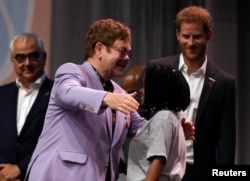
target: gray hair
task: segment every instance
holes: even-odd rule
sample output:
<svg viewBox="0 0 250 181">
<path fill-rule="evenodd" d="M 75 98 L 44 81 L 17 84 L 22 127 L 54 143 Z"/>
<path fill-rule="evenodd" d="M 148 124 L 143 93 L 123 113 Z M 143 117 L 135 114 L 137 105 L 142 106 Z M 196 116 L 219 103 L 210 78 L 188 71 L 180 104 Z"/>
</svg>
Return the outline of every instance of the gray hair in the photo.
<svg viewBox="0 0 250 181">
<path fill-rule="evenodd" d="M 14 44 L 17 39 L 22 38 L 30 38 L 34 39 L 37 43 L 38 47 L 40 53 L 44 53 L 45 52 L 44 48 L 44 44 L 42 39 L 41 38 L 41 37 L 34 33 L 26 32 L 22 32 L 24 33 L 21 33 L 15 36 L 10 43 L 10 53 L 12 53 Z"/>
</svg>

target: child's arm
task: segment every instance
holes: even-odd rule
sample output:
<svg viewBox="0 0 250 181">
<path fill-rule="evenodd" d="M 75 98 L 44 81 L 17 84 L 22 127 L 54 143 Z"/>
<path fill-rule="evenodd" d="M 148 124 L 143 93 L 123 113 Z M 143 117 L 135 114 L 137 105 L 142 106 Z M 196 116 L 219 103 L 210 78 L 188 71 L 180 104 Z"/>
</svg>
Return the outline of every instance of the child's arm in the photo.
<svg viewBox="0 0 250 181">
<path fill-rule="evenodd" d="M 147 173 L 146 180 L 144 181 L 158 181 L 161 175 L 163 169 L 166 163 L 166 159 L 164 157 L 160 156 L 156 156 L 152 158 L 152 161 L 150 165 L 149 169 Z"/>
</svg>

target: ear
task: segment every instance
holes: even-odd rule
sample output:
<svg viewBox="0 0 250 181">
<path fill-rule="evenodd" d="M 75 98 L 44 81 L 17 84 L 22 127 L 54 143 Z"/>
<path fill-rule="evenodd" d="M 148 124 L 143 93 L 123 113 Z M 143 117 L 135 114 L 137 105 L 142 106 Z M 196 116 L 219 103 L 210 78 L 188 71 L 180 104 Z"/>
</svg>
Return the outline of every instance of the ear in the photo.
<svg viewBox="0 0 250 181">
<path fill-rule="evenodd" d="M 176 35 L 178 41 L 180 37 L 180 33 L 179 29 L 176 29 Z"/>
<path fill-rule="evenodd" d="M 103 45 L 101 42 L 97 42 L 95 45 L 95 50 L 96 54 L 99 54 L 99 51 L 100 53 Z"/>
<path fill-rule="evenodd" d="M 207 33 L 207 40 L 211 40 L 210 39 L 212 35 L 212 29 L 209 29 Z"/>
</svg>

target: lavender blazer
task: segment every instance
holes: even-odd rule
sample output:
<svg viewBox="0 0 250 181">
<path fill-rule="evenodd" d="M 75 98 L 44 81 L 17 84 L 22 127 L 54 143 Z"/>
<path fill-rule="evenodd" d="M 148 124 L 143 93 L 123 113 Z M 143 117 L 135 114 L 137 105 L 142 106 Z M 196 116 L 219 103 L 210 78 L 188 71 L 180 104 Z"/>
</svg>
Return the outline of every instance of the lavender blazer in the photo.
<svg viewBox="0 0 250 181">
<path fill-rule="evenodd" d="M 137 113 L 133 113 L 129 116 L 125 116 L 122 112 L 117 111 L 116 116 L 116 124 L 113 136 L 112 133 L 112 113 L 110 108 L 101 107 L 102 101 L 106 93 L 103 88 L 97 75 L 88 61 L 85 61 L 82 65 L 78 65 L 71 63 L 67 63 L 59 67 L 55 75 L 55 80 L 45 120 L 44 127 L 36 148 L 33 154 L 26 176 L 26 180 L 33 181 L 62 181 L 60 180 L 74 181 L 89 180 L 94 181 L 105 180 L 107 169 L 107 165 L 110 159 L 112 173 L 111 174 L 112 180 L 115 180 L 118 176 L 119 159 L 121 155 L 121 150 L 127 134 L 134 135 L 141 126 L 145 124 L 146 120 Z M 114 88 L 114 92 L 125 92 L 119 85 L 112 81 Z"/>
</svg>

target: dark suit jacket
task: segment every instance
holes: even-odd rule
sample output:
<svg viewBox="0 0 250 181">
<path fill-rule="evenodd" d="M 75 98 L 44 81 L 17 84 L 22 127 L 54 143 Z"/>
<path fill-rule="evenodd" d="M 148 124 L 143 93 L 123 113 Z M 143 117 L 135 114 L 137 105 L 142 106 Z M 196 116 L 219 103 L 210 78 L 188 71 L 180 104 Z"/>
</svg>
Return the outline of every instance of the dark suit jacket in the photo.
<svg viewBox="0 0 250 181">
<path fill-rule="evenodd" d="M 10 83 L 6 85 L 0 87 L 0 163 L 6 163 L 17 164 L 21 170 L 21 179 L 23 179 L 25 175 L 27 167 L 34 149 L 37 143 L 38 139 L 43 127 L 44 119 L 48 104 L 50 96 L 51 89 L 53 84 L 53 81 L 47 78 L 46 78 L 40 89 L 36 99 L 30 111 L 27 116 L 24 126 L 19 136 L 17 134 L 17 109 L 18 89 L 15 82 Z"/>
<path fill-rule="evenodd" d="M 216 165 L 230 165 L 234 164 L 236 135 L 235 131 L 236 117 L 236 91 L 234 79 L 228 74 L 216 66 L 209 62 L 208 61 L 204 83 L 199 103 L 195 124 L 195 135 L 196 139 L 194 142 L 194 163 L 196 180 L 205 180 L 211 173 L 210 168 Z M 171 56 L 155 60 L 151 60 L 149 64 L 162 64 L 171 66 L 173 68 L 178 69 L 179 63 L 179 56 Z"/>
</svg>

